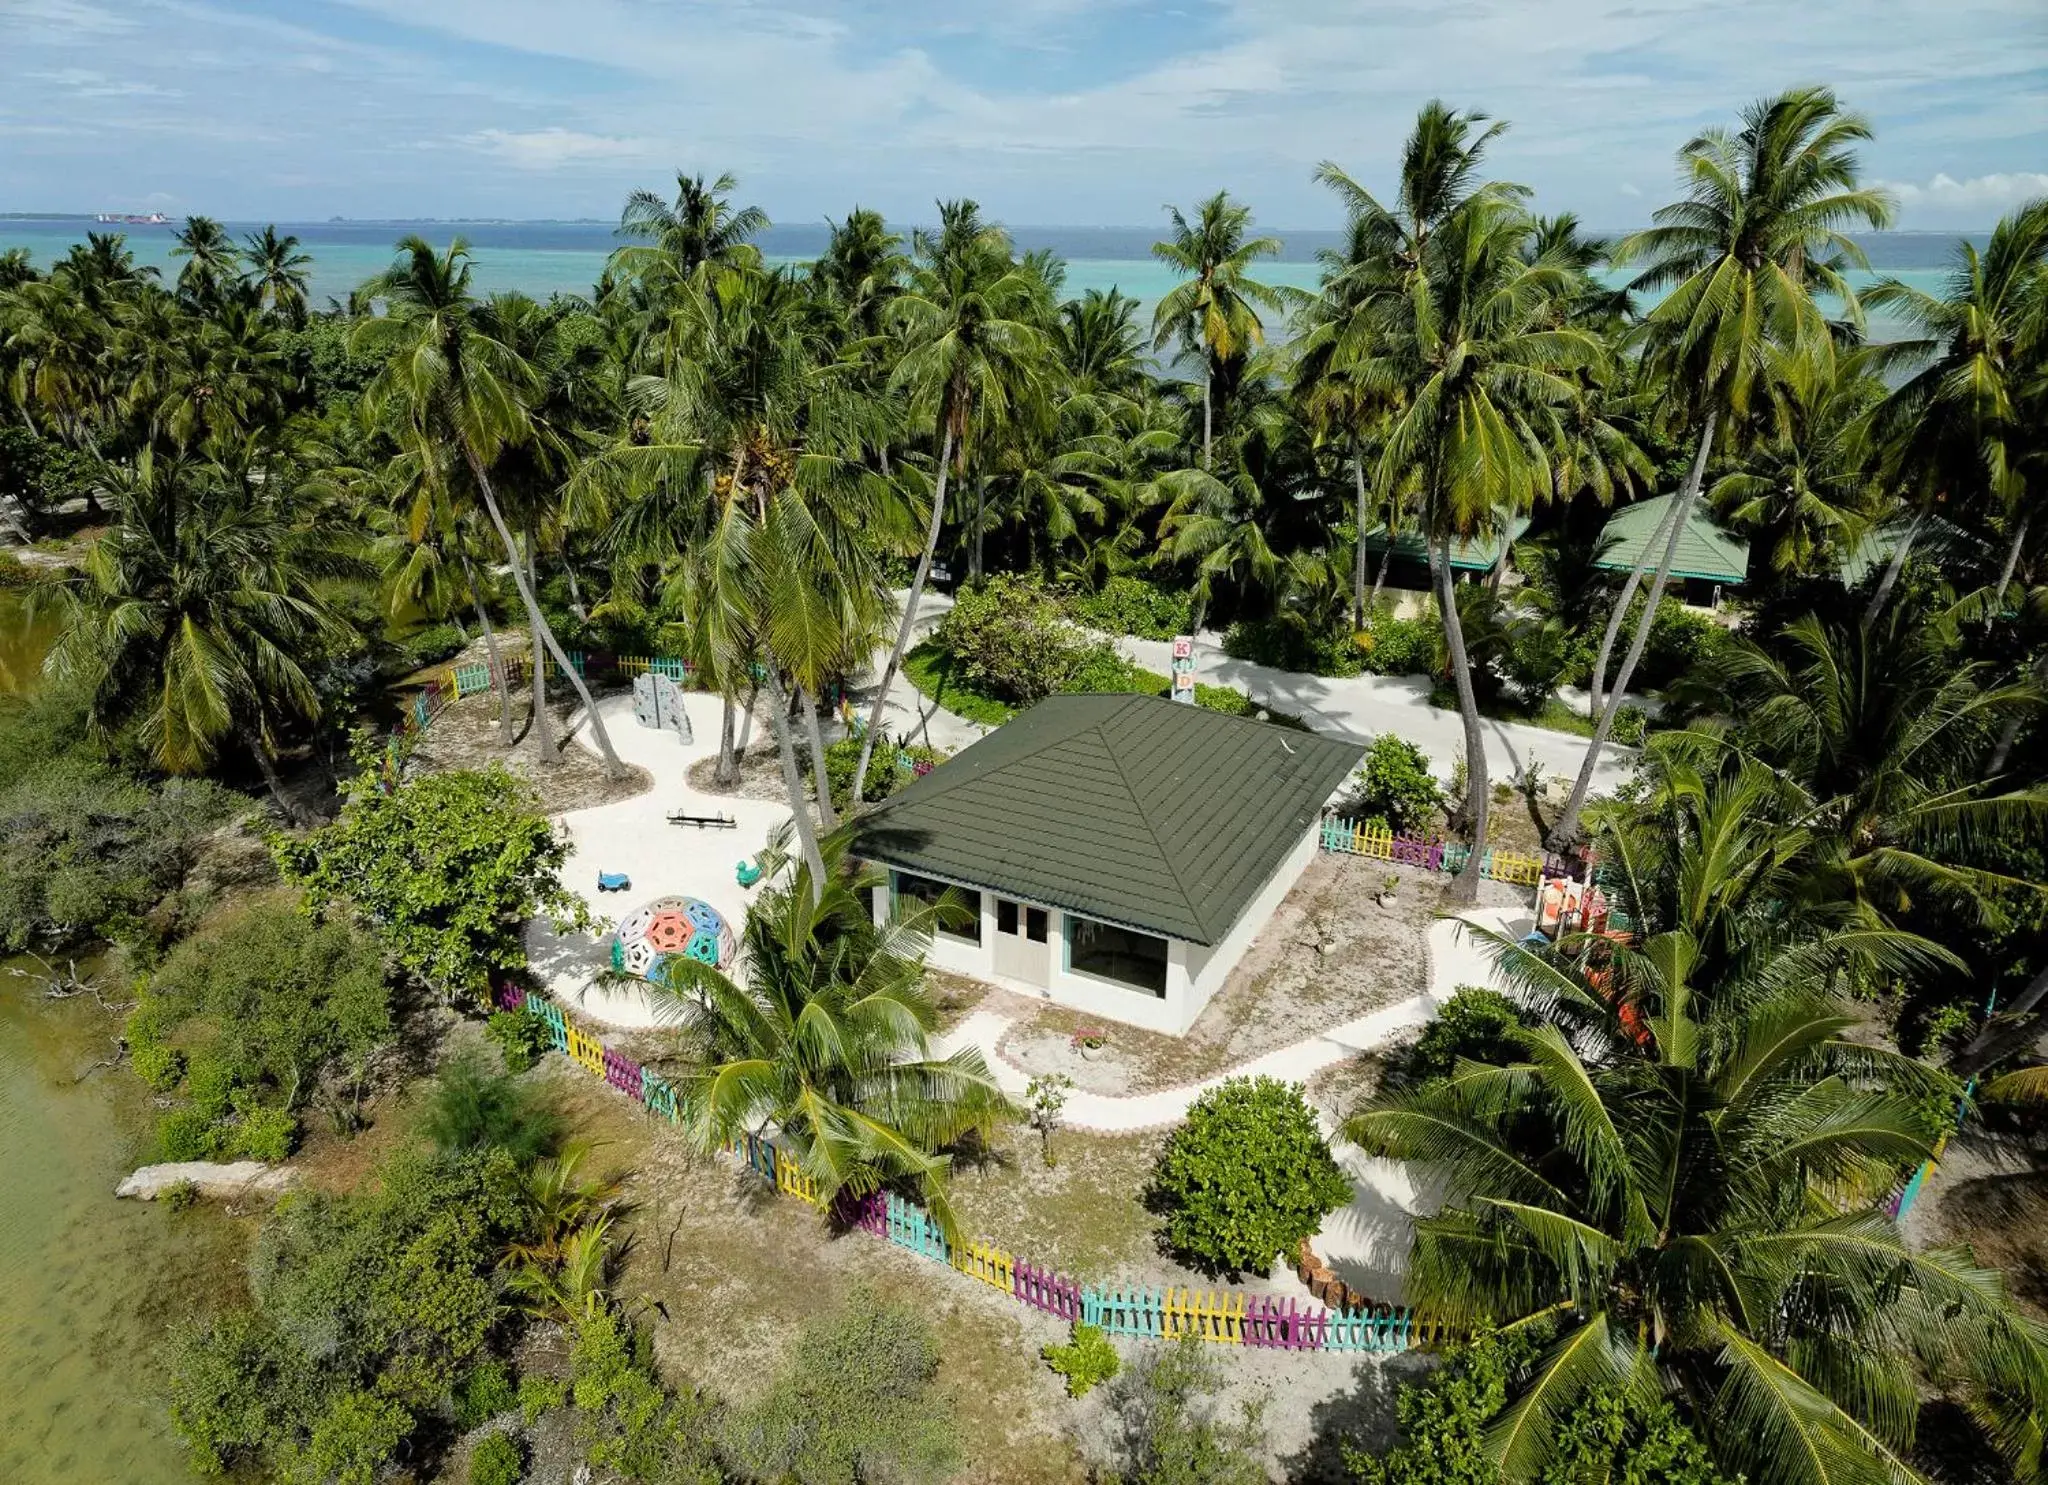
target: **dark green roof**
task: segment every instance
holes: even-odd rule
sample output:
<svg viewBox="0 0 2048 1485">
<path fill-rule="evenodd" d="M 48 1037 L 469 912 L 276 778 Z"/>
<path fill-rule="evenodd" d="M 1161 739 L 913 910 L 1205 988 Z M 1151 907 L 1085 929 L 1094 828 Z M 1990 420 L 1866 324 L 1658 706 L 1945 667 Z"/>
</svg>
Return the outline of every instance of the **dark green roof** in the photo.
<svg viewBox="0 0 2048 1485">
<path fill-rule="evenodd" d="M 1498 562 L 1502 548 L 1502 532 L 1493 531 L 1459 539 L 1452 544 L 1450 556 L 1451 567 L 1472 570 L 1490 570 Z M 1422 535 L 1411 529 L 1400 532 L 1394 539 L 1394 552 L 1397 557 L 1421 563 L 1428 562 L 1428 544 Z M 1365 541 L 1368 550 L 1375 553 L 1385 551 L 1387 544 L 1387 528 L 1383 522 L 1368 528 Z M 1518 515 L 1508 522 L 1506 533 L 1508 542 L 1518 541 L 1531 525 L 1530 517 Z"/>
<path fill-rule="evenodd" d="M 1704 507 L 1696 503 L 1690 512 L 1675 553 L 1672 576 L 1728 583 L 1744 582 L 1748 563 L 1748 541 L 1719 527 Z M 1653 572 L 1662 556 L 1663 544 L 1658 533 L 1675 495 L 1656 496 L 1622 508 L 1606 521 L 1600 540 L 1604 548 L 1594 565 L 1602 569 L 1625 571 L 1635 566 L 1649 548 L 1648 570 Z"/>
<path fill-rule="evenodd" d="M 884 802 L 862 819 L 857 850 L 871 860 L 1203 945 L 1217 944 L 1300 839 L 1362 754 L 1361 746 L 1158 698 L 1125 694 L 1078 694 L 1046 699 Z"/>
</svg>

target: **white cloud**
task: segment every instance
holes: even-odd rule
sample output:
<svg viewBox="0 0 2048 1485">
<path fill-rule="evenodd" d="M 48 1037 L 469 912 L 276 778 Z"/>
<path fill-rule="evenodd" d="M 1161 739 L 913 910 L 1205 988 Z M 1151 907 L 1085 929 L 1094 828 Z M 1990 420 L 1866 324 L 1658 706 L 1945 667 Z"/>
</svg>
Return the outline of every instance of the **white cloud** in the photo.
<svg viewBox="0 0 2048 1485">
<path fill-rule="evenodd" d="M 490 153 L 516 168 L 535 171 L 550 171 L 581 163 L 648 160 L 658 152 L 653 142 L 644 138 L 605 136 L 550 127 L 522 132 L 491 128 L 461 137 L 461 144 Z"/>
<path fill-rule="evenodd" d="M 28 79 L 50 83 L 80 98 L 99 99 L 131 97 L 180 98 L 185 95 L 181 90 L 166 88 L 134 78 L 115 78 L 101 72 L 79 68 L 67 68 L 52 71 L 32 72 L 25 75 Z"/>
<path fill-rule="evenodd" d="M 1641 198 L 1644 194 L 1640 187 L 1629 181 L 1623 181 L 1618 185 L 1618 190 L 1621 195 L 1631 198 Z"/>
<path fill-rule="evenodd" d="M 1948 210 L 2000 212 L 2037 198 L 2048 197 L 2048 173 L 2020 171 L 1988 174 L 1960 180 L 1939 172 L 1924 184 L 1909 182 L 1878 182 L 1894 194 L 1903 207 L 1927 207 Z"/>
</svg>

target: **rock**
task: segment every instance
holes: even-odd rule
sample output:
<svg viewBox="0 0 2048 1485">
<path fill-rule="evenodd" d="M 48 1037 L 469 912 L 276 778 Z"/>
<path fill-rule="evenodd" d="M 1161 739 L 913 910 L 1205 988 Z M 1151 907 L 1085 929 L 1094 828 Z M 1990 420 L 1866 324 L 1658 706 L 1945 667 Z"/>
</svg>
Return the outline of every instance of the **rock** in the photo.
<svg viewBox="0 0 2048 1485">
<path fill-rule="evenodd" d="M 250 1194 L 280 1193 L 296 1183 L 298 1172 L 285 1167 L 273 1168 L 256 1160 L 224 1163 L 198 1161 L 160 1164 L 142 1167 L 120 1182 L 114 1194 L 118 1197 L 152 1201 L 174 1186 L 189 1183 L 203 1194 L 214 1197 L 235 1197 Z"/>
</svg>

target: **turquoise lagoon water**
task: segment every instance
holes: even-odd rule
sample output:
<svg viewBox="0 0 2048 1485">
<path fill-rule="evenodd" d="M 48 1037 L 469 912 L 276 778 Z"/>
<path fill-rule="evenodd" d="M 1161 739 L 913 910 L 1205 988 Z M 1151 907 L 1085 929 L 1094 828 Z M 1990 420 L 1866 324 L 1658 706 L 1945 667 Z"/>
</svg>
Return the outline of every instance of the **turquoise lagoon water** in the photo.
<svg viewBox="0 0 2048 1485">
<path fill-rule="evenodd" d="M 310 257 L 310 293 L 316 306 L 341 297 L 390 264 L 394 242 L 413 231 L 438 244 L 461 234 L 474 248 L 475 283 L 481 291 L 519 290 L 538 297 L 590 293 L 617 238 L 610 224 L 584 222 L 478 223 L 332 222 L 278 224 L 280 230 L 296 234 Z M 1172 271 L 1149 257 L 1152 228 L 1017 227 L 1013 234 L 1023 249 L 1049 248 L 1066 259 L 1066 292 L 1077 297 L 1088 289 L 1120 289 L 1149 309 L 1176 282 Z M 55 261 L 90 230 L 123 232 L 138 261 L 174 277 L 180 261 L 171 256 L 174 226 L 102 226 L 83 219 L 0 218 L 0 248 L 25 247 L 40 267 Z M 1873 235 L 1865 240 L 1874 271 L 1851 276 L 1862 286 L 1888 275 L 1931 291 L 1940 289 L 1946 260 L 1957 240 L 1955 234 L 1897 232 Z M 1282 257 L 1261 265 L 1260 278 L 1277 285 L 1313 290 L 1318 282 L 1317 250 L 1340 245 L 1341 235 L 1329 230 L 1284 233 Z M 822 249 L 825 235 L 822 227 L 773 228 L 761 241 L 775 261 L 803 262 Z M 1897 327 L 1875 322 L 1872 332 L 1881 339 L 1896 335 Z M 262 224 L 227 223 L 238 239 Z"/>
</svg>

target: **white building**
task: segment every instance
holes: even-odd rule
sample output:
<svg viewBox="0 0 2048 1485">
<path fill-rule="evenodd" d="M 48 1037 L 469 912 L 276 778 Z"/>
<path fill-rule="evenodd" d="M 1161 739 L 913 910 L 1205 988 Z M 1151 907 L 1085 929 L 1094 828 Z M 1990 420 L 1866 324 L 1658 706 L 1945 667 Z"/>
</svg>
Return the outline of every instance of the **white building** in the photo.
<svg viewBox="0 0 2048 1485">
<path fill-rule="evenodd" d="M 1360 746 L 1139 694 L 1086 694 L 1048 698 L 883 803 L 862 820 L 858 850 L 889 870 L 890 883 L 874 905 L 879 923 L 903 897 L 956 902 L 961 920 L 934 935 L 932 965 L 1103 1017 L 1175 1035 L 1186 1032 L 1314 855 L 1322 807 L 1359 762 Z"/>
</svg>

